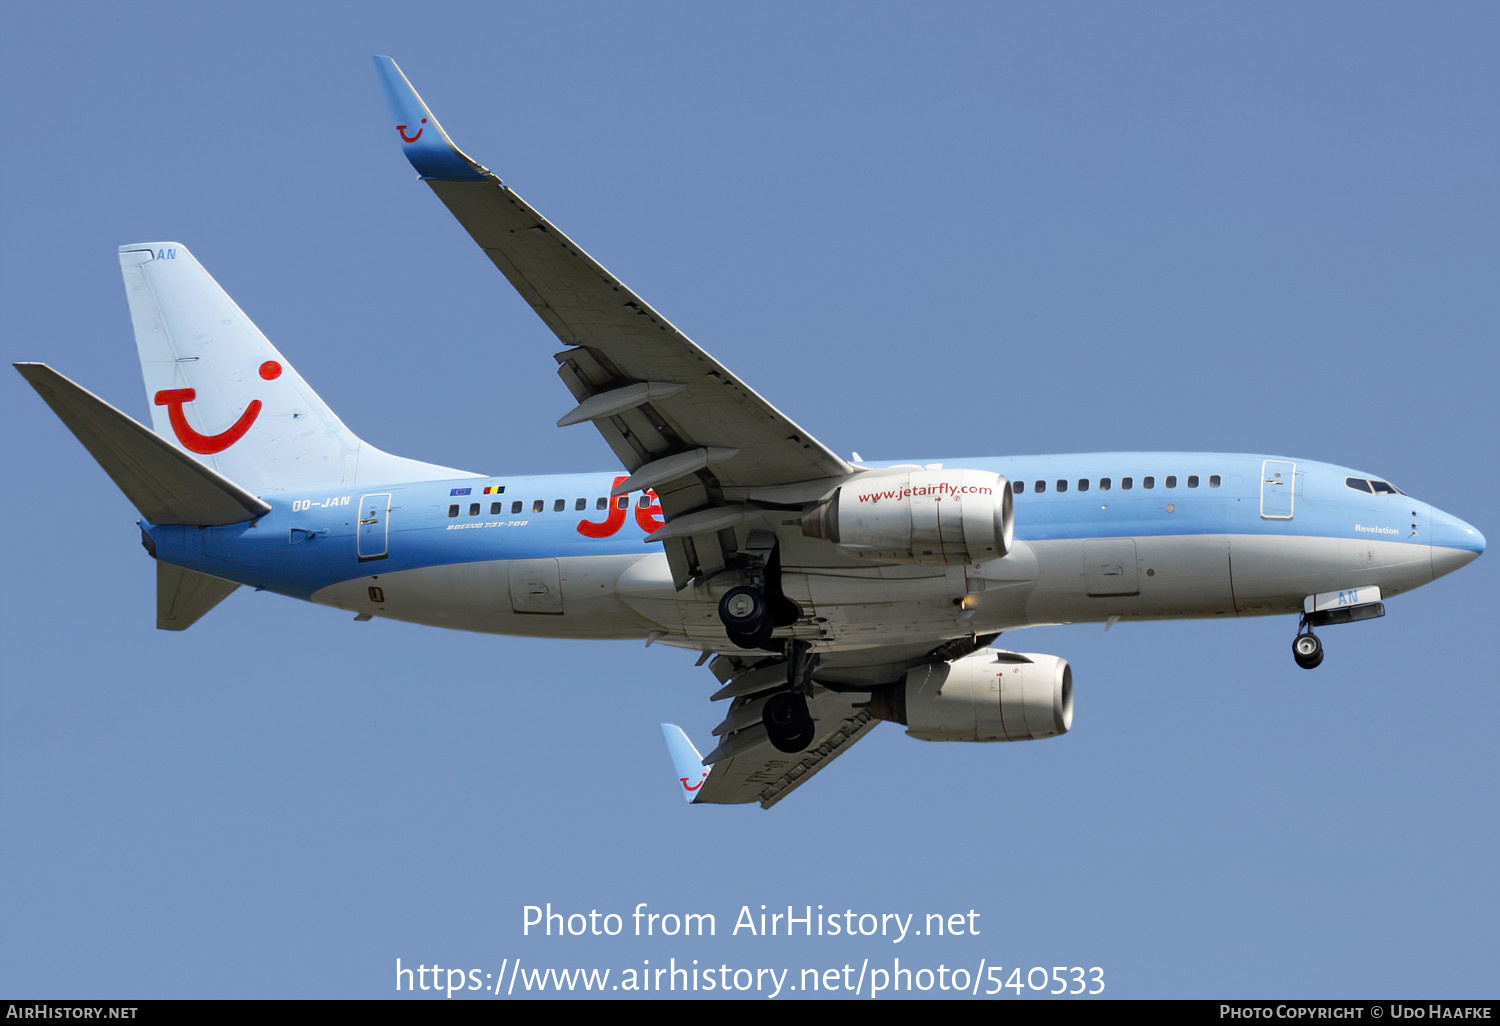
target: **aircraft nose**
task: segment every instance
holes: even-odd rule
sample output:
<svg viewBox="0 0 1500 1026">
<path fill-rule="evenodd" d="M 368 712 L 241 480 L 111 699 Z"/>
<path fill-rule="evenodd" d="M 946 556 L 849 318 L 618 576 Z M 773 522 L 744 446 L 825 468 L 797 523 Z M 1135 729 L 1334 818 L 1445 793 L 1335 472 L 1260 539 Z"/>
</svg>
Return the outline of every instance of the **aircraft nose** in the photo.
<svg viewBox="0 0 1500 1026">
<path fill-rule="evenodd" d="M 1485 539 L 1481 532 L 1462 520 L 1436 509 L 1431 509 L 1429 533 L 1433 574 L 1435 578 L 1454 571 L 1476 559 L 1485 550 Z"/>
</svg>

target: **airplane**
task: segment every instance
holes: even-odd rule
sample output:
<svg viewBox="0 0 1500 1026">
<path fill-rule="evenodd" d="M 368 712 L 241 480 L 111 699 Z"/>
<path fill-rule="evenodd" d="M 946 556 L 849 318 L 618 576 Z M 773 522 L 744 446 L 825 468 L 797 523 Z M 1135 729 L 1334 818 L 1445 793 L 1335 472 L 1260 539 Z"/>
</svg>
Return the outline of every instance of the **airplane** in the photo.
<svg viewBox="0 0 1500 1026">
<path fill-rule="evenodd" d="M 699 347 L 452 141 L 391 57 L 374 62 L 403 152 L 415 170 L 564 346 L 553 358 L 574 403 L 557 425 L 594 424 L 623 468 L 594 474 L 522 476 L 468 472 L 385 453 L 353 434 L 181 243 L 121 245 L 119 258 L 152 417 L 149 429 L 42 363 L 14 365 L 139 510 L 142 543 L 157 565 L 157 628 L 184 631 L 242 585 L 352 612 L 466 631 L 562 638 L 637 639 L 700 652 L 727 710 L 706 756 L 673 724 L 662 725 L 681 795 L 691 804 L 777 804 L 884 720 L 925 741 L 1003 742 L 1059 737 L 1073 724 L 1073 671 L 1062 657 L 992 648 L 1003 633 L 1038 625 L 1298 614 L 1293 660 L 1311 670 L 1325 658 L 1318 629 L 1383 616 L 1386 600 L 1459 569 L 1484 552 L 1484 536 L 1471 525 L 1401 491 L 1378 474 L 1279 455 L 1169 452 L 984 457 L 903 463 L 838 457 Z"/>
</svg>

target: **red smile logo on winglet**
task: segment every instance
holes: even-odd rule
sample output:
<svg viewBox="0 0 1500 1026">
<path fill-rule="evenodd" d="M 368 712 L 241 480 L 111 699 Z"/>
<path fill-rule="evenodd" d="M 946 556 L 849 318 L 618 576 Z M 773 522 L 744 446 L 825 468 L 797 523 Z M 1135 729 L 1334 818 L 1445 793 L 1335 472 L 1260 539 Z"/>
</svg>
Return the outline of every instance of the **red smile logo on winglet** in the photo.
<svg viewBox="0 0 1500 1026">
<path fill-rule="evenodd" d="M 195 430 L 187 421 L 184 406 L 196 398 L 196 390 L 192 388 L 159 390 L 154 397 L 155 405 L 168 407 L 169 420 L 178 439 L 185 448 L 195 453 L 208 455 L 222 452 L 240 440 L 254 423 L 263 407 L 262 400 L 252 400 L 241 415 L 225 431 L 212 435 L 205 435 Z M 281 376 L 282 366 L 275 361 L 266 361 L 259 368 L 260 377 L 269 381 Z"/>
<path fill-rule="evenodd" d="M 419 128 L 415 135 L 409 136 L 406 133 L 407 125 L 403 124 L 396 126 L 403 141 L 407 143 L 412 143 L 418 140 L 426 129 Z M 421 123 L 425 125 L 428 121 L 425 117 L 421 119 Z"/>
</svg>

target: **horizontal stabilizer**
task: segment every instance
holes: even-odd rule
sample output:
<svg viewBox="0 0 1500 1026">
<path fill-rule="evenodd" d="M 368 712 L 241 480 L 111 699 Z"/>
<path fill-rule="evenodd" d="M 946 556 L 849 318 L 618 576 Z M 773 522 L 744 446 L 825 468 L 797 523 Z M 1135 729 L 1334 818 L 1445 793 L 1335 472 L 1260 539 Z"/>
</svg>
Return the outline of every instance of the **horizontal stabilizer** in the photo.
<svg viewBox="0 0 1500 1026">
<path fill-rule="evenodd" d="M 244 522 L 271 512 L 269 504 L 182 452 L 144 426 L 42 363 L 19 363 L 14 365 L 72 432 L 149 523 L 159 525 L 218 526 Z"/>
<path fill-rule="evenodd" d="M 157 629 L 180 631 L 190 627 L 237 588 L 237 584 L 192 570 L 157 561 Z"/>
</svg>

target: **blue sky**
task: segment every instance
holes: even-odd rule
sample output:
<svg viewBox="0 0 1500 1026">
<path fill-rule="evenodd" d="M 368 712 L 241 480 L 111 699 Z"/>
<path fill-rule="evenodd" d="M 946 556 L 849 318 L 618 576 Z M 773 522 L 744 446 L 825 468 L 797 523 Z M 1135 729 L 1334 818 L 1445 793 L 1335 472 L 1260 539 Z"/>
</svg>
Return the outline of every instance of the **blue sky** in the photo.
<svg viewBox="0 0 1500 1026">
<path fill-rule="evenodd" d="M 9 360 L 44 360 L 143 421 L 147 411 L 114 251 L 121 242 L 183 241 L 356 432 L 388 451 L 477 471 L 517 474 L 611 469 L 597 435 L 550 426 L 572 402 L 552 372 L 555 341 L 411 172 L 392 138 L 368 54 L 393 54 L 456 139 L 702 345 L 829 446 L 873 459 L 1133 449 L 1256 451 L 1344 463 L 1386 479 L 1496 536 L 1494 349 L 1500 333 L 1500 13 L 1492 4 L 603 4 L 257 5 L 243 10 L 173 3 L 7 7 L 0 19 L 0 86 L 9 110 L 0 180 L 0 273 Z M 1064 656 L 1076 669 L 1076 727 L 1065 739 L 1022 745 L 926 745 L 884 726 L 777 809 L 683 807 L 657 724 L 673 719 L 702 743 L 717 720 L 711 677 L 680 650 L 439 633 L 241 591 L 184 635 L 153 631 L 153 575 L 128 505 L 17 375 L 0 405 L 7 450 L 0 769 L 0 994 L 48 997 L 379 997 L 394 994 L 396 963 L 465 969 L 678 966 L 808 968 L 1101 966 L 1108 997 L 1494 996 L 1499 695 L 1491 645 L 1496 557 L 1389 604 L 1386 619 L 1325 631 L 1328 660 L 1312 674 L 1291 663 L 1292 619 L 1035 629 L 1003 643 Z M 907 914 L 978 912 L 978 937 L 756 939 L 730 932 L 741 906 Z M 524 937 L 524 906 L 715 914 L 715 938 Z"/>
</svg>

